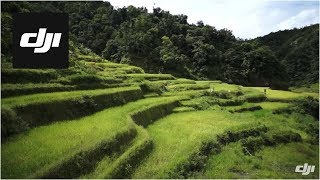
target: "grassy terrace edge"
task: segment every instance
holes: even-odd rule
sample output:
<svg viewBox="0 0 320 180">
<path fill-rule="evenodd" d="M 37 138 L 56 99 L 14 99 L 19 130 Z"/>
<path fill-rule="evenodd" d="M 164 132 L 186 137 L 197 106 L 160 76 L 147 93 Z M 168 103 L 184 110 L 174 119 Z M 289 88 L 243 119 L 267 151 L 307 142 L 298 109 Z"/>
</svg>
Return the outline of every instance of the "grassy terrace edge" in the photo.
<svg viewBox="0 0 320 180">
<path fill-rule="evenodd" d="M 123 88 L 116 88 L 101 90 L 79 91 L 48 93 L 39 94 L 39 96 L 35 95 L 30 95 L 4 99 L 3 102 L 2 113 L 1 111 L 3 125 L 2 130 L 2 137 L 6 138 L 11 136 L 38 126 L 49 124 L 58 121 L 75 119 L 102 110 L 102 109 L 119 105 L 142 98 L 143 96 L 141 89 L 138 87 L 125 87 Z M 20 125 L 19 127 L 12 130 L 12 127 L 15 123 Z"/>
<path fill-rule="evenodd" d="M 97 152 L 96 149 L 103 148 L 108 148 L 103 145 L 109 145 L 113 142 L 117 141 L 117 135 L 128 132 L 133 132 L 137 131 L 131 129 L 134 128 L 134 123 L 131 118 L 129 118 L 125 114 L 129 112 L 140 112 L 142 106 L 151 108 L 159 103 L 166 104 L 179 100 L 182 97 L 161 97 L 159 98 L 154 98 L 144 99 L 134 102 L 129 103 L 123 106 L 106 109 L 91 116 L 87 116 L 75 121 L 62 122 L 33 129 L 26 135 L 21 134 L 15 137 L 9 142 L 2 144 L 2 158 L 3 156 L 2 173 L 3 177 L 8 178 L 22 177 L 31 178 L 41 178 L 57 177 L 59 172 L 67 177 L 76 177 L 82 175 L 77 173 L 82 166 L 78 167 L 74 165 L 82 162 L 87 163 L 86 158 L 91 157 L 90 153 Z M 68 137 L 73 136 L 73 135 L 85 141 L 81 143 L 81 149 L 78 143 L 79 141 L 75 137 L 67 139 L 62 139 L 56 136 L 60 136 L 64 137 L 65 132 L 61 132 L 61 128 L 65 130 L 71 128 L 75 131 L 68 132 Z M 40 160 L 42 151 L 49 155 L 56 154 L 55 158 L 51 157 L 47 157 L 50 162 L 46 162 Z M 102 126 L 94 131 L 82 131 L 85 125 L 87 129 L 92 129 L 99 124 Z M 104 136 L 96 134 L 103 130 L 108 132 L 103 132 L 110 135 Z M 109 124 L 98 117 L 109 117 Z M 39 145 L 39 138 L 41 139 L 45 138 L 47 140 L 43 142 L 43 146 Z M 11 149 L 15 149 L 19 146 L 19 152 L 12 153 Z M 36 160 L 30 163 L 23 160 L 24 158 Z M 106 124 L 114 126 L 103 129 Z M 37 149 L 36 152 L 32 152 L 32 147 Z M 34 163 L 37 159 L 42 163 Z M 144 107 L 143 111 L 147 111 L 149 109 Z M 55 149 L 46 149 L 50 147 L 55 147 Z M 61 140 L 67 141 L 60 144 Z M 116 132 L 110 134 L 111 130 Z M 65 147 L 66 143 L 70 145 Z M 69 147 L 73 144 L 73 148 Z M 17 161 L 20 161 L 17 166 Z M 69 150 L 74 149 L 73 152 Z M 112 113 L 114 111 L 117 113 Z M 104 126 L 101 123 L 105 124 Z"/>
</svg>

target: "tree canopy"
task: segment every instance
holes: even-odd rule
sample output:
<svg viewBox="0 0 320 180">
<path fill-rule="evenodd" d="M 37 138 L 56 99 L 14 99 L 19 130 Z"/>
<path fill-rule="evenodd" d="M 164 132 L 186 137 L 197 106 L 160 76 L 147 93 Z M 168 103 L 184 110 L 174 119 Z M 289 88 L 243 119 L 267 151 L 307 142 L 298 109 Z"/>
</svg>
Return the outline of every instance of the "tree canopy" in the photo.
<svg viewBox="0 0 320 180">
<path fill-rule="evenodd" d="M 214 27 L 205 24 L 201 21 L 195 24 L 188 24 L 186 15 L 173 15 L 159 8 L 154 8 L 152 13 L 148 13 L 146 8 L 137 8 L 132 6 L 116 9 L 108 2 L 96 1 L 94 2 L 2 2 L 1 34 L 2 58 L 10 61 L 12 46 L 11 42 L 12 34 L 12 14 L 19 12 L 65 12 L 69 14 L 70 36 L 73 41 L 90 49 L 97 54 L 111 61 L 130 64 L 142 67 L 145 71 L 153 73 L 170 73 L 176 76 L 197 79 L 217 79 L 233 83 L 245 85 L 264 86 L 285 89 L 289 86 L 314 83 L 318 81 L 319 43 L 319 25 L 302 28 L 277 32 L 251 40 L 243 40 L 235 38 L 231 31 L 227 29 L 218 30 Z"/>
</svg>

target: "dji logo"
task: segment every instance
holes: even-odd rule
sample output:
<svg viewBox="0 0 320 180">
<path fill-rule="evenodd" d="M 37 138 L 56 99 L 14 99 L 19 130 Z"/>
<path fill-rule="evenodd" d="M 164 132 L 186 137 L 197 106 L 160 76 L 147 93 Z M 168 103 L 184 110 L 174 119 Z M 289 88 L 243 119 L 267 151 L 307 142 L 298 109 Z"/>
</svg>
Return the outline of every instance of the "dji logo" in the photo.
<svg viewBox="0 0 320 180">
<path fill-rule="evenodd" d="M 305 165 L 300 165 L 296 166 L 295 171 L 295 172 L 302 173 L 302 175 L 307 175 L 311 173 L 309 172 L 314 172 L 315 168 L 315 166 L 313 165 L 308 165 L 308 163 L 303 164 Z"/>
<path fill-rule="evenodd" d="M 24 33 L 21 37 L 20 43 L 20 47 L 33 47 L 34 49 L 34 53 L 46 53 L 50 48 L 51 47 L 59 47 L 59 45 L 62 33 L 46 33 L 47 28 L 39 28 L 39 32 L 37 33 Z M 37 39 L 35 43 L 30 43 L 29 41 L 31 37 L 36 37 Z"/>
<path fill-rule="evenodd" d="M 64 68 L 68 68 L 69 64 L 69 42 L 68 38 L 69 32 L 69 21 L 68 14 L 64 13 L 18 13 L 13 15 L 13 68 L 53 68 L 59 69 Z"/>
</svg>

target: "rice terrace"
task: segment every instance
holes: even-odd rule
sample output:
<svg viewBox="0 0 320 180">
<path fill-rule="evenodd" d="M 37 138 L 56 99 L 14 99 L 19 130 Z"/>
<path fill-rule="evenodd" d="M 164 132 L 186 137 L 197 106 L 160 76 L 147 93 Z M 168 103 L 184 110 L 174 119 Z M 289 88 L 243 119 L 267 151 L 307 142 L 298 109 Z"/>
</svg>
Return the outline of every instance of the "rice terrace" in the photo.
<svg viewBox="0 0 320 180">
<path fill-rule="evenodd" d="M 149 13 L 142 9 L 133 7 L 115 9 L 107 2 L 1 2 L 2 27 L 1 80 L 1 177 L 6 179 L 17 178 L 83 178 L 87 179 L 126 178 L 206 179 L 217 178 L 296 178 L 319 179 L 319 95 L 318 68 L 310 70 L 310 67 L 318 66 L 318 60 L 319 29 L 318 24 L 304 28 L 274 33 L 270 37 L 243 41 L 230 38 L 235 36 L 214 29 L 209 31 L 207 26 L 190 24 L 165 11 L 154 9 L 154 13 Z M 10 38 L 12 14 L 18 12 L 43 12 L 69 12 L 70 29 L 69 52 L 69 69 L 13 69 Z M 288 65 L 298 58 L 306 58 L 310 65 L 299 71 Z M 314 171 L 306 175 L 295 171 L 296 167 L 305 164 L 315 165 Z M 248 60 L 263 60 L 275 59 L 253 67 L 258 62 L 249 62 L 246 70 L 241 69 Z M 217 32 L 218 38 L 211 43 L 205 35 L 212 31 Z M 170 30 L 165 23 L 171 23 L 181 28 Z M 102 31 L 104 39 L 97 33 L 89 33 L 89 29 Z M 278 38 L 286 43 L 277 44 L 269 39 Z M 301 46 L 291 47 L 292 42 L 301 41 Z M 268 49 L 267 45 L 273 48 L 283 50 L 278 52 Z M 149 45 L 158 51 L 144 50 Z M 293 54 L 299 52 L 310 53 L 305 56 Z M 215 59 L 219 59 L 219 64 L 211 64 Z M 288 56 L 281 51 L 290 51 Z M 188 62 L 181 61 L 188 58 Z M 299 72 L 299 76 L 292 75 Z"/>
</svg>

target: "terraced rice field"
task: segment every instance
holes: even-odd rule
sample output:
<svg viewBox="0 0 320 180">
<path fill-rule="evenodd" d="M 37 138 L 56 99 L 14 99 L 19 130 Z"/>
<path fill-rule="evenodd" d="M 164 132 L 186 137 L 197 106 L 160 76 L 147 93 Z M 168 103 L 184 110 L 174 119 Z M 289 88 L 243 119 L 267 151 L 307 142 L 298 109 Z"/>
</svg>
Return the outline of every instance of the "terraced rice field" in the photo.
<svg viewBox="0 0 320 180">
<path fill-rule="evenodd" d="M 32 70 L 16 70 L 8 68 L 2 72 L 6 79 L 3 83 L 1 91 L 7 95 L 2 98 L 2 123 L 1 170 L 3 178 L 319 178 L 318 168 L 308 176 L 303 176 L 294 172 L 295 166 L 306 163 L 318 165 L 318 121 L 307 113 L 297 112 L 291 109 L 296 107 L 295 100 L 309 96 L 319 98 L 315 93 L 299 93 L 267 89 L 265 94 L 263 87 L 246 87 L 215 81 L 199 81 L 177 78 L 169 74 L 148 74 L 138 67 L 105 61 L 103 62 L 80 62 L 82 66 L 94 72 L 90 74 L 74 69 L 62 71 Z M 35 83 L 34 79 L 39 75 L 43 76 Z"/>
</svg>

